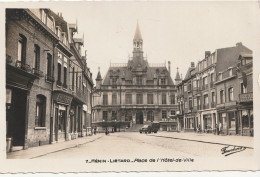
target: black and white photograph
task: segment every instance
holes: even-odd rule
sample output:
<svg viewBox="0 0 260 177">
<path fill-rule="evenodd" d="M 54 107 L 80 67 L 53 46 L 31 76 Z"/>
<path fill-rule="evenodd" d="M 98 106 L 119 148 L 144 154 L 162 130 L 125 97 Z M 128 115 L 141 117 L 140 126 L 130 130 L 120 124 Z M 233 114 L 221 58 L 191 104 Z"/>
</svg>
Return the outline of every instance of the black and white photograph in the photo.
<svg viewBox="0 0 260 177">
<path fill-rule="evenodd" d="M 193 1 L 182 2 L 178 1 L 105 1 L 86 1 L 64 2 L 32 2 L 0 3 L 3 17 L 1 19 L 2 30 L 1 57 L 1 87 L 1 112 L 1 173 L 22 172 L 116 172 L 201 171 L 224 171 L 228 170 L 247 171 L 259 170 L 259 122 L 260 109 L 259 91 L 260 84 L 259 75 L 260 37 L 260 5 L 258 1 L 244 2 L 228 1 L 224 2 L 204 1 L 199 2 Z"/>
</svg>

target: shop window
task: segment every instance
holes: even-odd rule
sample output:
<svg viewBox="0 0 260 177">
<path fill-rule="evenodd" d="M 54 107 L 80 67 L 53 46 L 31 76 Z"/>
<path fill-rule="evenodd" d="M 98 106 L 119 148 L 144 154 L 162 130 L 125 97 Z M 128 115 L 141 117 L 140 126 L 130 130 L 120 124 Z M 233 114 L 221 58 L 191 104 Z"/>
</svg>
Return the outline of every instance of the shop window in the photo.
<svg viewBox="0 0 260 177">
<path fill-rule="evenodd" d="M 113 93 L 112 96 L 112 104 L 115 105 L 117 104 L 117 97 L 116 93 Z"/>
<path fill-rule="evenodd" d="M 153 94 L 147 94 L 147 104 L 153 104 Z"/>
<path fill-rule="evenodd" d="M 59 121 L 58 125 L 59 131 L 64 132 L 65 132 L 65 126 L 66 122 L 65 124 L 66 118 L 66 110 L 64 109 L 65 110 L 61 109 L 63 110 L 59 110 Z"/>
<path fill-rule="evenodd" d="M 46 97 L 42 95 L 37 95 L 36 100 L 36 109 L 35 122 L 35 126 L 38 127 L 44 127 L 45 125 L 45 114 L 46 110 L 45 112 L 46 104 Z"/>
<path fill-rule="evenodd" d="M 104 94 L 103 97 L 103 105 L 108 105 L 108 95 Z"/>
<path fill-rule="evenodd" d="M 147 114 L 147 121 L 149 121 L 153 122 L 154 120 L 154 112 L 152 111 L 148 111 Z"/>
<path fill-rule="evenodd" d="M 230 112 L 232 113 L 228 113 L 229 119 L 229 128 L 235 129 L 236 125 L 235 123 L 235 119 L 234 112 Z"/>
<path fill-rule="evenodd" d="M 19 34 L 18 47 L 18 55 L 17 57 L 19 57 L 16 59 L 22 63 L 25 63 L 26 57 L 26 47 L 27 41 L 26 37 L 21 34 Z"/>
<path fill-rule="evenodd" d="M 103 121 L 107 121 L 108 117 L 107 111 L 103 111 Z"/>
<path fill-rule="evenodd" d="M 232 87 L 228 89 L 229 97 L 229 101 L 233 101 L 233 87 Z"/>
<path fill-rule="evenodd" d="M 162 93 L 162 104 L 166 104 L 166 93 Z"/>
<path fill-rule="evenodd" d="M 137 100 L 136 104 L 143 104 L 143 94 L 139 93 L 141 94 L 136 94 L 136 102 Z"/>
<path fill-rule="evenodd" d="M 126 104 L 132 104 L 132 94 L 126 94 L 125 98 L 126 96 Z"/>
<path fill-rule="evenodd" d="M 167 118 L 167 114 L 166 110 L 162 110 L 162 117 L 163 119 Z"/>
</svg>

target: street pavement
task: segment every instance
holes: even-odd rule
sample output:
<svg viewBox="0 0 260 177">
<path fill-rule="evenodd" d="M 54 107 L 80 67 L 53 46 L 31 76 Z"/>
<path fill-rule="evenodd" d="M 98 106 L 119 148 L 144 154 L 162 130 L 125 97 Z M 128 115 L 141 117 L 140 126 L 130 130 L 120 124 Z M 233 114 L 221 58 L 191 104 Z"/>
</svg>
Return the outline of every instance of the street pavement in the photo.
<svg viewBox="0 0 260 177">
<path fill-rule="evenodd" d="M 42 158 L 47 159 L 73 158 L 78 159 L 84 158 L 89 160 L 99 158 L 119 158 L 136 157 L 140 158 L 145 157 L 177 157 L 181 158 L 190 157 L 225 157 L 222 153 L 221 149 L 226 147 L 241 146 L 246 147 L 241 152 L 235 153 L 229 156 L 236 157 L 246 157 L 253 156 L 253 137 L 239 136 L 219 136 L 211 134 L 182 133 L 170 132 L 159 132 L 156 134 L 141 134 L 137 132 L 118 132 L 114 133 L 111 133 L 107 136 L 102 133 L 73 140 L 44 146 L 34 147 L 24 150 L 13 152 L 7 154 L 7 159 L 38 159 Z"/>
</svg>

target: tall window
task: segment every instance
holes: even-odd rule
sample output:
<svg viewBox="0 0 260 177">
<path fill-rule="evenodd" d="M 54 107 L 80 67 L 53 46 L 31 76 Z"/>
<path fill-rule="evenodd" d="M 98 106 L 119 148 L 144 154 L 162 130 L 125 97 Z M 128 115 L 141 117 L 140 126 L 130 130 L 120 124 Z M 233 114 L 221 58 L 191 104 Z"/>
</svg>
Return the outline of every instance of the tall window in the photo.
<svg viewBox="0 0 260 177">
<path fill-rule="evenodd" d="M 112 104 L 115 105 L 117 104 L 117 97 L 116 93 L 113 93 L 112 96 Z"/>
<path fill-rule="evenodd" d="M 154 115 L 153 111 L 148 111 L 147 114 L 147 121 L 149 121 L 153 122 L 154 120 Z"/>
<path fill-rule="evenodd" d="M 229 101 L 233 101 L 233 87 L 232 87 L 228 89 L 229 97 Z"/>
<path fill-rule="evenodd" d="M 108 116 L 107 111 L 103 111 L 103 121 L 107 121 L 108 120 Z"/>
<path fill-rule="evenodd" d="M 137 85 L 142 85 L 142 76 L 138 76 L 137 75 L 136 80 Z"/>
<path fill-rule="evenodd" d="M 203 85 L 205 86 L 207 83 L 207 77 L 204 77 L 203 80 Z"/>
<path fill-rule="evenodd" d="M 192 99 L 193 98 L 189 97 L 189 110 L 192 110 Z"/>
<path fill-rule="evenodd" d="M 153 104 L 153 94 L 147 94 L 147 104 Z"/>
<path fill-rule="evenodd" d="M 34 45 L 34 63 L 33 67 L 37 70 L 39 70 L 40 66 L 40 47 L 38 45 Z"/>
<path fill-rule="evenodd" d="M 171 110 L 171 115 L 175 115 L 176 113 L 176 111 L 175 110 Z"/>
<path fill-rule="evenodd" d="M 242 94 L 247 92 L 246 88 L 242 82 L 241 84 L 241 92 Z"/>
<path fill-rule="evenodd" d="M 126 97 L 126 104 L 132 104 L 132 94 L 127 93 L 125 97 Z"/>
<path fill-rule="evenodd" d="M 220 93 L 220 102 L 221 104 L 224 103 L 224 90 L 221 90 Z"/>
<path fill-rule="evenodd" d="M 215 93 L 216 92 L 212 92 L 212 102 L 215 103 L 216 102 Z"/>
<path fill-rule="evenodd" d="M 76 70 L 76 88 L 78 88 L 78 72 Z"/>
<path fill-rule="evenodd" d="M 171 104 L 175 104 L 175 95 L 172 95 L 170 96 Z"/>
<path fill-rule="evenodd" d="M 162 93 L 162 104 L 166 104 L 166 94 L 164 93 Z"/>
<path fill-rule="evenodd" d="M 52 55 L 48 53 L 47 56 L 47 79 L 51 79 L 50 78 L 52 75 Z"/>
<path fill-rule="evenodd" d="M 75 67 L 73 67 L 72 70 L 72 80 L 71 78 L 72 84 L 72 90 L 74 90 L 75 80 Z"/>
<path fill-rule="evenodd" d="M 208 105 L 208 95 L 206 95 L 208 94 L 204 95 L 204 104 L 207 105 Z"/>
<path fill-rule="evenodd" d="M 167 118 L 167 114 L 166 110 L 162 110 L 162 118 L 165 118 L 163 119 Z"/>
<path fill-rule="evenodd" d="M 136 102 L 137 100 L 136 104 L 143 104 L 143 94 L 136 94 Z"/>
<path fill-rule="evenodd" d="M 19 36 L 18 45 L 18 56 L 17 60 L 23 63 L 25 63 L 26 57 L 26 46 L 27 40 L 24 36 L 20 34 Z"/>
<path fill-rule="evenodd" d="M 211 82 L 214 82 L 214 76 L 212 72 L 210 76 L 211 78 Z"/>
<path fill-rule="evenodd" d="M 105 94 L 103 96 L 103 105 L 107 105 L 108 103 L 108 96 L 109 95 Z"/>
<path fill-rule="evenodd" d="M 36 127 L 44 127 L 45 125 L 45 110 L 46 98 L 42 95 L 37 95 L 36 100 L 36 109 L 35 124 Z"/>
<path fill-rule="evenodd" d="M 64 67 L 64 81 L 63 85 L 66 89 L 67 87 L 67 67 Z"/>
<path fill-rule="evenodd" d="M 197 98 L 197 106 L 200 111 L 201 107 L 201 100 L 200 99 L 202 98 L 198 97 Z"/>
<path fill-rule="evenodd" d="M 110 119 L 115 120 L 117 119 L 117 112 L 116 111 L 112 111 L 112 118 Z"/>
<path fill-rule="evenodd" d="M 165 78 L 162 78 L 161 81 L 161 85 L 165 85 L 166 83 L 166 82 Z"/>
<path fill-rule="evenodd" d="M 58 77 L 57 84 L 60 85 L 61 85 L 61 63 L 58 63 Z"/>
</svg>

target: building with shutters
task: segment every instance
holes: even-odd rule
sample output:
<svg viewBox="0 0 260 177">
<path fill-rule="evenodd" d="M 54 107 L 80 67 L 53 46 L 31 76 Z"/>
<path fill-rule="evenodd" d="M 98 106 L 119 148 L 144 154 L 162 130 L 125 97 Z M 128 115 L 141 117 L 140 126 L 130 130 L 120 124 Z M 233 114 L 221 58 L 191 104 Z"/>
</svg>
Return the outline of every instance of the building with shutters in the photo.
<svg viewBox="0 0 260 177">
<path fill-rule="evenodd" d="M 147 58 L 143 56 L 143 41 L 138 23 L 136 29 L 133 41 L 133 55 L 126 63 L 120 64 L 111 64 L 103 79 L 99 70 L 96 79 L 96 86 L 95 91 L 93 94 L 93 126 L 97 127 L 97 131 L 102 131 L 107 127 L 114 131 L 137 131 L 145 124 L 150 124 L 153 122 L 160 122 L 162 131 L 177 131 L 178 125 L 176 119 L 172 119 L 171 116 L 175 115 L 177 110 L 176 97 L 176 88 L 171 77 L 171 63 L 168 61 L 168 70 L 165 63 L 159 64 L 155 64 L 149 63 Z"/>
</svg>

